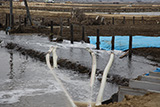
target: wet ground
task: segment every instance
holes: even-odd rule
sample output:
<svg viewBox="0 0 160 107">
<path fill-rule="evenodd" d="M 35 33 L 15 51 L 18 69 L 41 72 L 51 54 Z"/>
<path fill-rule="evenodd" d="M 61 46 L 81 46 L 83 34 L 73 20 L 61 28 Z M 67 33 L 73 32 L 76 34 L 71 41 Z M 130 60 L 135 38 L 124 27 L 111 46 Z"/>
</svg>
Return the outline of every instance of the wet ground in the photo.
<svg viewBox="0 0 160 107">
<path fill-rule="evenodd" d="M 22 105 L 25 107 L 33 106 L 45 107 L 47 104 L 48 106 L 55 104 L 56 106 L 63 103 L 57 99 L 54 98 L 57 96 L 60 98 L 58 99 L 65 98 L 63 95 L 61 90 L 51 74 L 48 71 L 46 64 L 31 58 L 27 56 L 21 55 L 14 50 L 8 50 L 4 48 L 0 48 L 1 53 L 0 56 L 0 66 L 1 70 L 0 75 L 1 86 L 0 91 L 0 107 L 21 107 Z M 43 37 L 35 35 L 21 36 L 5 35 L 5 32 L 1 31 L 0 34 L 1 45 L 2 47 L 11 42 L 18 44 L 18 46 L 28 49 L 32 49 L 37 51 L 46 53 L 51 46 L 58 46 L 57 52 L 58 58 L 66 59 L 72 62 L 78 63 L 86 67 L 91 68 L 91 57 L 89 53 L 84 48 L 89 47 L 93 49 L 97 56 L 97 64 L 99 71 L 103 71 L 108 61 L 109 57 L 111 51 L 99 50 L 101 51 L 94 50 L 94 46 L 89 44 L 77 42 L 72 45 L 69 41 L 65 41 L 62 43 L 58 43 L 50 42 L 47 37 Z M 128 78 L 135 78 L 139 75 L 155 70 L 157 66 L 153 66 L 153 64 L 160 64 L 153 61 L 148 60 L 144 57 L 138 56 L 133 55 L 131 60 L 126 57 L 120 60 L 119 57 L 125 52 L 118 51 L 114 51 L 115 55 L 115 59 L 112 67 L 109 73 L 111 75 L 117 75 L 121 77 Z M 61 68 L 56 70 L 57 75 L 60 77 L 69 93 L 75 101 L 89 101 L 89 79 L 88 74 L 82 74 L 78 72 Z M 106 83 L 104 99 L 108 99 L 114 93 L 118 91 L 118 87 L 116 84 Z M 96 80 L 94 91 L 93 100 L 94 102 L 97 95 L 100 85 L 100 81 Z M 54 101 L 49 99 L 56 99 Z"/>
</svg>

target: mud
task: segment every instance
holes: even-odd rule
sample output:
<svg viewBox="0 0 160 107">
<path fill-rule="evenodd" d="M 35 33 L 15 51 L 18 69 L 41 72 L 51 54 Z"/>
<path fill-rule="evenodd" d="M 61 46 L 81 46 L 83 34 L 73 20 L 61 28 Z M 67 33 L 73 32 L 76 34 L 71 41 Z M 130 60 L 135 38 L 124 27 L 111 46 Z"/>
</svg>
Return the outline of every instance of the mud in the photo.
<svg viewBox="0 0 160 107">
<path fill-rule="evenodd" d="M 109 104 L 108 105 L 104 104 L 99 106 L 95 106 L 95 102 L 92 106 L 93 107 L 159 107 L 160 105 L 159 98 L 160 100 L 160 94 L 158 93 L 148 93 L 142 96 L 138 96 L 126 95 L 123 101 L 121 102 L 116 102 L 112 103 L 112 102 Z M 80 107 L 86 107 L 87 105 L 87 103 L 77 103 L 77 106 Z"/>
<path fill-rule="evenodd" d="M 148 93 L 142 96 L 133 96 L 129 95 L 125 96 L 125 98 L 122 102 L 110 104 L 106 106 L 98 106 L 101 107 L 159 107 L 160 105 L 159 98 L 160 100 L 160 94 L 158 93 Z"/>
<path fill-rule="evenodd" d="M 146 58 L 153 61 L 160 62 L 160 54 L 159 54 L 160 52 L 160 48 L 137 48 L 132 50 L 133 54 L 145 57 Z"/>
</svg>

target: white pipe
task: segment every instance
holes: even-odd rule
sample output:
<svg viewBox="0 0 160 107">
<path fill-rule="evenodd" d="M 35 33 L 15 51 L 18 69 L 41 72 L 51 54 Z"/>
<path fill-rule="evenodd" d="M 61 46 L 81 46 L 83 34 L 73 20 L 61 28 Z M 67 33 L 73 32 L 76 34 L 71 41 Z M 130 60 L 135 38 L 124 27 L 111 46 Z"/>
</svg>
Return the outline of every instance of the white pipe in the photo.
<svg viewBox="0 0 160 107">
<path fill-rule="evenodd" d="M 90 53 L 92 57 L 92 69 L 90 83 L 91 88 L 92 87 L 94 83 L 95 79 L 96 69 L 96 56 L 92 50 L 88 48 L 86 48 Z"/>
<path fill-rule="evenodd" d="M 114 59 L 114 53 L 111 53 L 109 61 L 106 67 L 105 66 L 105 70 L 104 70 L 101 84 L 100 88 L 97 99 L 96 100 L 96 106 L 98 106 L 102 104 L 103 103 L 101 103 L 103 98 L 103 94 L 106 82 L 108 72 L 109 72 L 111 66 Z"/>
<path fill-rule="evenodd" d="M 90 91 L 91 89 L 90 98 L 90 102 L 89 106 L 91 107 L 92 105 L 92 95 L 93 87 L 95 79 L 96 69 L 96 56 L 92 50 L 88 48 L 85 49 L 91 54 L 92 58 L 92 69 L 90 83 Z"/>
<path fill-rule="evenodd" d="M 56 48 L 58 47 L 54 47 L 53 51 L 52 49 L 53 57 L 53 67 L 56 68 L 57 68 L 57 59 Z"/>
<path fill-rule="evenodd" d="M 53 69 L 54 68 L 57 67 L 57 58 L 56 51 L 56 47 L 51 47 L 46 56 L 46 61 L 48 66 L 50 70 L 50 72 L 54 77 L 61 87 L 64 92 L 66 96 L 70 102 L 72 106 L 73 107 L 77 107 L 74 103 L 72 99 L 69 95 L 68 92 L 67 92 L 59 78 L 57 76 Z M 53 54 L 53 59 L 54 63 L 53 61 L 54 65 L 53 67 L 52 67 L 50 63 L 50 55 L 51 51 Z"/>
</svg>

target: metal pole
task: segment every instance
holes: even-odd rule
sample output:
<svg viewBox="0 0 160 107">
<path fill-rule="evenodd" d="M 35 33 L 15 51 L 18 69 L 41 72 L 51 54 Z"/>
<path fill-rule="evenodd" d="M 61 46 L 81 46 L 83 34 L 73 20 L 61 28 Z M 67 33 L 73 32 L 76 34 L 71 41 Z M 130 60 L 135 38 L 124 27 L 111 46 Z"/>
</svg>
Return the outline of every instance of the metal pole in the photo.
<svg viewBox="0 0 160 107">
<path fill-rule="evenodd" d="M 29 18 L 30 24 L 33 25 L 32 20 L 30 14 L 29 8 L 28 7 L 27 0 L 24 0 L 25 5 L 27 13 L 27 18 Z"/>
</svg>

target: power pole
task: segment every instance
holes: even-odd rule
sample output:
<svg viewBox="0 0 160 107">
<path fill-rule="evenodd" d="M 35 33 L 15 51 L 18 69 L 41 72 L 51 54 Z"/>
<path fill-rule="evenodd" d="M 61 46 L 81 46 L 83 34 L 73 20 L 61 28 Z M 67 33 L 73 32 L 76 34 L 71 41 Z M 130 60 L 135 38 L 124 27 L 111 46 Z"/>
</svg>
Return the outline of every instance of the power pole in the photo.
<svg viewBox="0 0 160 107">
<path fill-rule="evenodd" d="M 25 5 L 27 14 L 27 18 L 29 18 L 30 24 L 33 25 L 32 20 L 30 14 L 29 8 L 28 7 L 27 0 L 24 0 Z"/>
<path fill-rule="evenodd" d="M 13 19 L 13 2 L 14 1 L 10 0 L 10 24 L 9 24 L 12 29 Z"/>
</svg>

